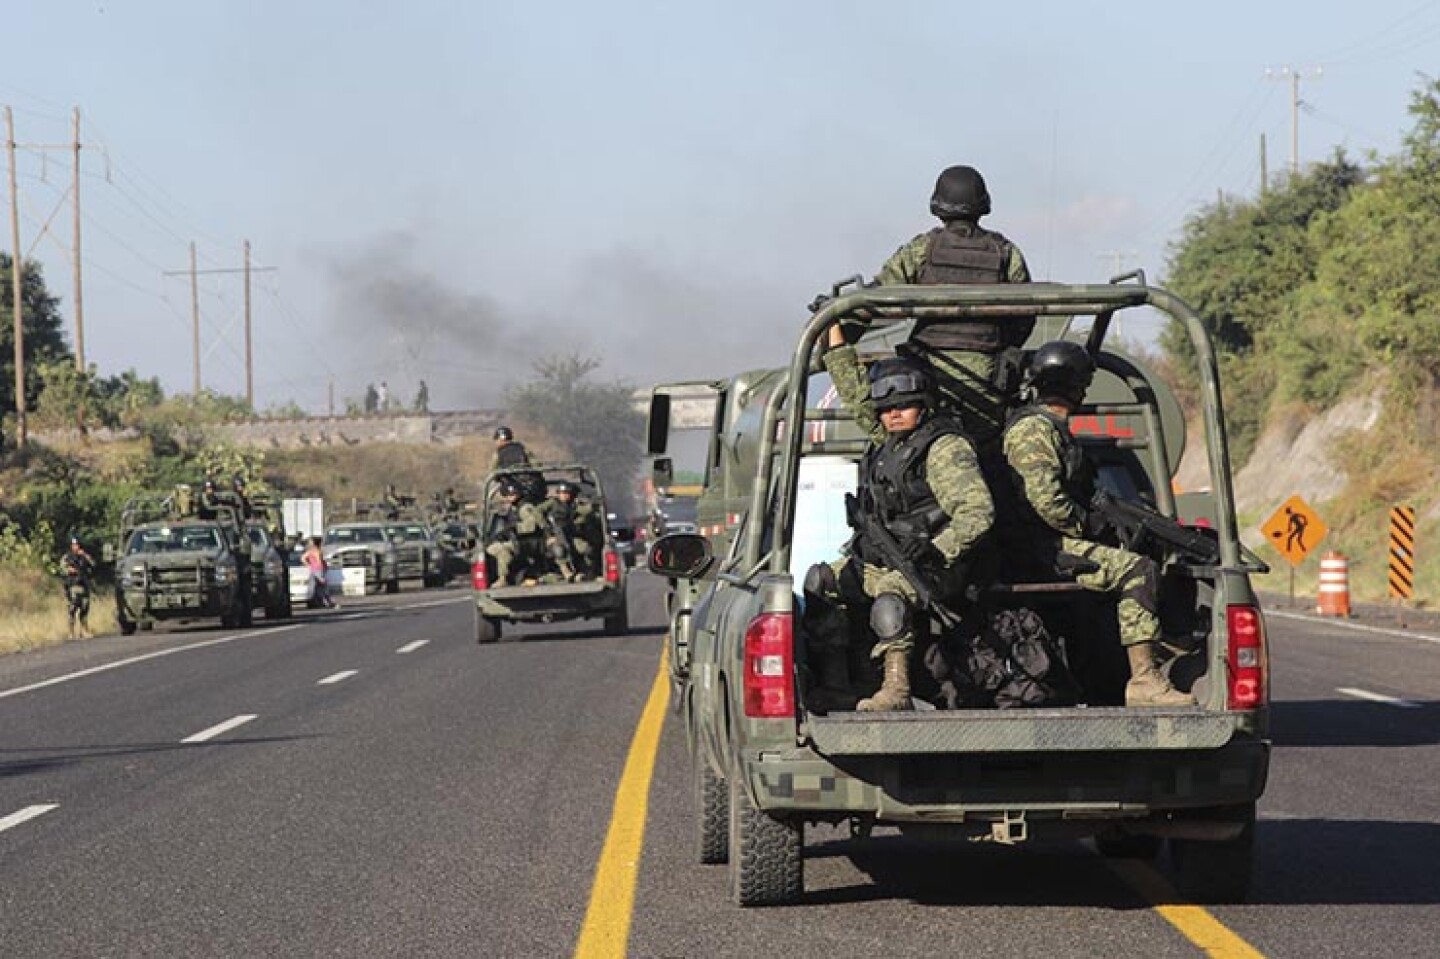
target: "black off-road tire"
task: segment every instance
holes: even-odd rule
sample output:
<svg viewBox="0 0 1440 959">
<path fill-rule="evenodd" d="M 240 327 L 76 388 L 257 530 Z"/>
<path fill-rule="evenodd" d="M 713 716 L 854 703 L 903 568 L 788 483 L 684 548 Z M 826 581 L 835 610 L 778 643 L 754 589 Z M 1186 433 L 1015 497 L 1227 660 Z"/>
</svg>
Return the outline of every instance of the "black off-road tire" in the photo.
<svg viewBox="0 0 1440 959">
<path fill-rule="evenodd" d="M 387 594 L 396 594 L 400 592 L 400 582 L 398 577 L 387 582 L 385 589 Z"/>
<path fill-rule="evenodd" d="M 123 613 L 117 613 L 117 620 L 118 626 L 121 634 L 127 636 L 133 635 L 136 631 L 137 627 L 137 623 L 126 618 Z"/>
<path fill-rule="evenodd" d="M 603 624 L 604 631 L 608 635 L 621 636 L 629 633 L 628 603 L 623 601 L 620 608 L 613 613 L 604 617 Z"/>
<path fill-rule="evenodd" d="M 1163 840 L 1159 836 L 1144 835 L 1110 834 L 1094 836 L 1094 842 L 1097 850 L 1102 857 L 1109 859 L 1128 859 L 1146 861 L 1154 861 L 1159 855 L 1163 847 Z"/>
<path fill-rule="evenodd" d="M 501 621 L 494 618 L 482 616 L 477 609 L 474 615 L 476 643 L 481 644 L 492 644 L 498 642 L 502 634 Z"/>
<path fill-rule="evenodd" d="M 1217 841 L 1171 838 L 1169 843 L 1179 891 L 1191 901 L 1202 904 L 1242 903 L 1248 897 L 1254 862 L 1255 809 L 1253 803 L 1236 810 L 1224 810 L 1222 816 L 1232 821 L 1238 818 L 1244 823 L 1242 831 L 1235 839 Z"/>
<path fill-rule="evenodd" d="M 695 845 L 698 861 L 702 864 L 723 864 L 729 860 L 729 784 L 724 778 L 717 775 L 703 757 L 696 756 L 693 760 L 693 776 L 695 807 Z"/>
<path fill-rule="evenodd" d="M 731 775 L 729 785 L 729 851 L 731 898 L 735 904 L 742 907 L 783 905 L 796 903 L 803 892 L 803 822 L 778 819 L 756 808 L 747 795 L 737 775 Z"/>
</svg>

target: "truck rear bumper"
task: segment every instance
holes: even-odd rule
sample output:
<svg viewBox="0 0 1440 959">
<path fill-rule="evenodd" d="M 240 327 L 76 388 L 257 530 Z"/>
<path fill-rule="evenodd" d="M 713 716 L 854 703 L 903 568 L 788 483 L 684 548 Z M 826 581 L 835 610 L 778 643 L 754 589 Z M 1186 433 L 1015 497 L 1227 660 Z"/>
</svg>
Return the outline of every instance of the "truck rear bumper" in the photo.
<svg viewBox="0 0 1440 959">
<path fill-rule="evenodd" d="M 805 747 L 743 754 L 740 767 L 760 808 L 776 813 L 870 815 L 888 822 L 961 822 L 998 813 L 1024 812 L 1059 819 L 1128 820 L 1172 810 L 1246 804 L 1262 795 L 1268 774 L 1269 742 L 1239 734 L 1222 748 L 1200 750 L 1160 749 L 1098 752 L 1046 751 L 1030 752 L 844 756 L 830 760 Z"/>
<path fill-rule="evenodd" d="M 532 586 L 510 586 L 480 591 L 475 594 L 478 612 L 483 616 L 514 621 L 557 621 L 604 616 L 618 611 L 625 602 L 625 591 L 601 580 L 572 583 L 544 584 Z"/>
</svg>

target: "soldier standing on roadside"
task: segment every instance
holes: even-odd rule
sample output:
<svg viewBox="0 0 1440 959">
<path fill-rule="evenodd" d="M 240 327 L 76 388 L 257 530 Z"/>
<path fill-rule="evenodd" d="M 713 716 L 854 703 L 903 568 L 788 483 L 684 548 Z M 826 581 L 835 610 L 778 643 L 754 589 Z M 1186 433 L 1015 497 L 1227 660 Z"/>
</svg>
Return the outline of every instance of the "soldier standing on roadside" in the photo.
<svg viewBox="0 0 1440 959">
<path fill-rule="evenodd" d="M 80 634 L 87 637 L 91 635 L 88 622 L 92 581 L 95 567 L 93 560 L 76 537 L 71 536 L 67 552 L 61 557 L 60 566 L 63 587 L 67 602 L 70 639 L 76 638 L 77 628 Z"/>
<path fill-rule="evenodd" d="M 825 364 L 841 396 L 871 440 L 861 466 L 855 519 L 863 522 L 847 548 L 849 555 L 829 564 L 813 565 L 805 578 L 805 624 L 814 644 L 819 682 L 807 701 L 817 711 L 851 708 L 847 599 L 855 598 L 855 585 L 870 601 L 869 626 L 876 640 L 870 653 L 884 662 L 884 681 L 877 693 L 854 706 L 863 711 L 911 709 L 909 666 L 915 642 L 914 617 L 926 614 L 907 575 L 889 565 L 864 528 L 875 522 L 892 532 L 908 563 L 930 581 L 926 584 L 942 602 L 963 591 L 971 558 L 992 526 L 995 510 L 975 452 L 960 423 L 934 408 L 928 369 L 920 361 L 902 356 L 873 363 L 867 378 L 853 347 L 843 345 L 839 329 L 833 327 Z"/>
<path fill-rule="evenodd" d="M 1032 359 L 1027 380 L 1035 402 L 1018 410 L 1004 430 L 1003 447 L 1009 475 L 1016 514 L 1023 525 L 1015 553 L 1027 553 L 1043 567 L 1054 568 L 1057 554 L 1079 557 L 1100 567 L 1075 577 L 1085 589 L 1117 598 L 1120 642 L 1125 648 L 1132 673 L 1125 692 L 1126 706 L 1171 706 L 1196 704 L 1193 696 L 1174 689 L 1155 661 L 1156 644 L 1162 636 L 1158 613 L 1158 572 L 1154 560 L 1131 551 L 1094 542 L 1104 531 L 1104 519 L 1087 507 L 1093 494 L 1093 477 L 1069 428 L 1068 418 L 1082 402 L 1093 378 L 1095 362 L 1079 343 L 1057 340 L 1040 346 Z"/>
</svg>

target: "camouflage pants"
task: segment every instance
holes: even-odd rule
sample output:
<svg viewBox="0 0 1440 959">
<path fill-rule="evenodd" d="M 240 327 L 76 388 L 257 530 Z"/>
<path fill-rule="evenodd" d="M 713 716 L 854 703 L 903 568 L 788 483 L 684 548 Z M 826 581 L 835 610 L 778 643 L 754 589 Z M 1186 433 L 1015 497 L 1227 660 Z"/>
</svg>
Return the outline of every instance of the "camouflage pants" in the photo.
<svg viewBox="0 0 1440 959">
<path fill-rule="evenodd" d="M 1076 581 L 1090 592 L 1118 596 L 1117 613 L 1121 645 L 1127 646 L 1154 641 L 1160 639 L 1161 631 L 1157 610 L 1156 575 L 1154 563 L 1148 558 L 1127 550 L 1070 537 L 1063 537 L 1058 544 L 1061 552 L 1089 560 L 1099 565 L 1099 570 L 1077 576 Z"/>
<path fill-rule="evenodd" d="M 496 585 L 510 585 L 510 578 L 511 570 L 518 552 L 518 546 L 513 541 L 498 541 L 485 546 L 485 553 L 495 559 Z"/>
</svg>

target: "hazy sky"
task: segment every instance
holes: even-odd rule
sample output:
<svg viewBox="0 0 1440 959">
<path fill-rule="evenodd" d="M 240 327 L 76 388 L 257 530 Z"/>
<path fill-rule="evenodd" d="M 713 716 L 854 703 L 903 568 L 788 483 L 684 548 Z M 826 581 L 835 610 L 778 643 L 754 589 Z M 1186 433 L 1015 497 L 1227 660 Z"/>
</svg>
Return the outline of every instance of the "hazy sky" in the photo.
<svg viewBox="0 0 1440 959">
<path fill-rule="evenodd" d="M 191 388 L 190 288 L 183 271 L 194 238 L 203 268 L 239 267 L 244 238 L 270 272 L 253 278 L 257 405 L 291 401 L 323 413 L 331 380 L 339 404 L 380 380 L 407 401 L 423 377 L 439 409 L 490 404 L 540 356 L 576 350 L 603 359 L 600 377 L 644 384 L 781 362 L 812 294 L 849 273 L 871 274 L 900 243 L 932 225 L 927 202 L 937 171 L 955 162 L 982 169 L 995 202 L 986 224 L 1020 243 L 1038 279 L 1104 281 L 1118 262 L 1163 278 L 1166 248 L 1187 214 L 1222 191 L 1253 195 L 1259 184 L 1259 135 L 1267 134 L 1272 173 L 1290 162 L 1290 82 L 1266 77 L 1267 68 L 1303 68 L 1300 161 L 1314 161 L 1341 144 L 1354 155 L 1396 149 L 1418 72 L 1440 68 L 1440 4 L 1416 2 L 977 4 L 951 2 L 384 2 L 80 2 L 3 0 L 0 102 L 14 106 L 20 144 L 69 142 L 71 106 L 82 108 L 86 356 L 106 374 L 133 367 L 179 393 Z M 68 151 L 20 151 L 21 235 L 71 315 L 70 211 L 58 208 L 70 181 Z M 201 278 L 203 382 L 214 390 L 243 394 L 242 284 L 238 274 Z"/>
</svg>

